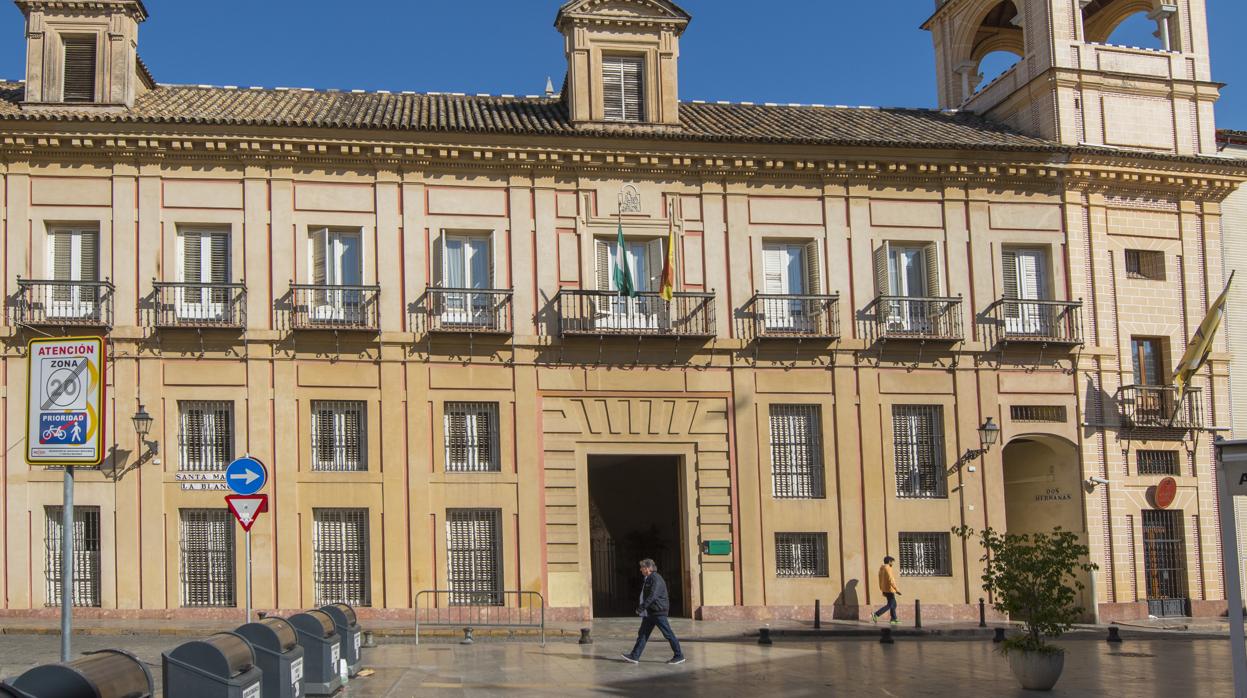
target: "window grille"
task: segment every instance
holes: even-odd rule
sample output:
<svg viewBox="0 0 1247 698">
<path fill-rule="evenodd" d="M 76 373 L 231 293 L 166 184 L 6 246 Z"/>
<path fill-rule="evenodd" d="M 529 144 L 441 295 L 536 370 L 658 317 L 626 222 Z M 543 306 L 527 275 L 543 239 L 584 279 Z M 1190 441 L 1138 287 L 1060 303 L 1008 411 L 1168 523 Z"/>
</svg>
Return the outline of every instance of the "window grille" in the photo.
<svg viewBox="0 0 1247 698">
<path fill-rule="evenodd" d="M 1137 450 L 1136 455 L 1136 466 L 1138 475 L 1179 475 L 1180 460 L 1178 451 L 1166 450 Z"/>
<path fill-rule="evenodd" d="M 947 496 L 943 434 L 943 420 L 942 405 L 895 405 L 893 409 L 894 431 L 894 451 L 896 472 L 897 496 L 912 498 L 941 498 Z"/>
<path fill-rule="evenodd" d="M 1015 405 L 1010 408 L 1012 420 L 1016 422 L 1041 422 L 1062 423 L 1067 421 L 1067 410 L 1065 406 L 1055 405 Z"/>
<path fill-rule="evenodd" d="M 900 574 L 904 576 L 951 576 L 950 533 L 909 533 L 903 532 L 899 534 L 900 550 Z"/>
<path fill-rule="evenodd" d="M 451 472 L 500 472 L 499 445 L 499 403 L 471 402 L 447 402 L 445 406 L 445 417 L 446 471 Z"/>
<path fill-rule="evenodd" d="M 234 456 L 233 431 L 233 403 L 228 401 L 179 401 L 180 419 L 179 443 L 180 447 L 180 471 L 223 471 Z"/>
<path fill-rule="evenodd" d="M 816 405 L 771 405 L 770 412 L 773 494 L 775 498 L 815 499 L 824 497 L 824 470 L 822 456 L 820 407 Z"/>
<path fill-rule="evenodd" d="M 828 577 L 827 542 L 827 533 L 775 533 L 777 576 L 783 578 Z"/>
<path fill-rule="evenodd" d="M 1127 278 L 1165 281 L 1166 278 L 1164 252 L 1155 251 L 1128 249 L 1125 252 L 1125 263 Z"/>
<path fill-rule="evenodd" d="M 97 40 L 95 35 L 63 37 L 64 51 L 63 82 L 62 98 L 66 102 L 95 102 L 97 55 Z"/>
<path fill-rule="evenodd" d="M 315 606 L 337 603 L 345 603 L 355 606 L 370 606 L 370 549 L 368 509 L 313 509 L 313 567 Z"/>
<path fill-rule="evenodd" d="M 643 72 L 643 58 L 638 56 L 605 56 L 602 58 L 604 114 L 606 121 L 621 121 L 636 122 L 644 119 Z"/>
<path fill-rule="evenodd" d="M 98 507 L 85 507 L 74 507 L 72 605 L 82 607 L 101 607 L 100 550 L 100 511 Z M 62 600 L 61 587 L 62 572 L 61 557 L 61 544 L 63 528 L 62 516 L 63 510 L 61 506 L 46 506 L 45 510 L 46 522 L 45 531 L 46 549 L 45 561 L 46 597 L 48 606 L 59 606 Z"/>
<path fill-rule="evenodd" d="M 503 601 L 502 588 L 501 509 L 448 509 L 447 514 L 447 556 L 448 586 L 451 605 L 501 605 Z"/>
<path fill-rule="evenodd" d="M 181 509 L 180 514 L 180 533 L 182 606 L 187 607 L 235 607 L 235 573 L 234 528 L 228 509 Z"/>
<path fill-rule="evenodd" d="M 313 401 L 311 409 L 312 415 L 312 471 L 367 471 L 365 442 L 366 438 L 366 403 L 359 401 Z"/>
</svg>

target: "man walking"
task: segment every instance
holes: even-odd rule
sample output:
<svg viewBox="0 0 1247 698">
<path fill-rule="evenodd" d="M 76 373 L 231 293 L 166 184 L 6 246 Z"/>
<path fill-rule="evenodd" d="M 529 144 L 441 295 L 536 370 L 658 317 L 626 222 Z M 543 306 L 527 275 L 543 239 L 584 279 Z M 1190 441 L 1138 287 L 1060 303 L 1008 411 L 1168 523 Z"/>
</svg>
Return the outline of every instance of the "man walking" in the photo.
<svg viewBox="0 0 1247 698">
<path fill-rule="evenodd" d="M 684 663 L 685 659 L 680 644 L 669 623 L 670 602 L 666 584 L 662 577 L 658 574 L 655 562 L 647 558 L 639 562 L 640 571 L 644 578 L 637 613 L 642 619 L 636 642 L 631 652 L 622 655 L 624 660 L 633 664 L 638 664 L 653 629 L 657 626 L 664 637 L 669 643 L 673 651 L 673 657 L 665 663 L 674 665 Z"/>
<path fill-rule="evenodd" d="M 886 603 L 872 614 L 871 621 L 876 623 L 885 611 L 890 612 L 890 624 L 898 625 L 896 596 L 900 594 L 897 585 L 896 574 L 892 566 L 894 558 L 886 555 L 879 570 L 878 577 L 880 589 L 886 599 Z"/>
</svg>

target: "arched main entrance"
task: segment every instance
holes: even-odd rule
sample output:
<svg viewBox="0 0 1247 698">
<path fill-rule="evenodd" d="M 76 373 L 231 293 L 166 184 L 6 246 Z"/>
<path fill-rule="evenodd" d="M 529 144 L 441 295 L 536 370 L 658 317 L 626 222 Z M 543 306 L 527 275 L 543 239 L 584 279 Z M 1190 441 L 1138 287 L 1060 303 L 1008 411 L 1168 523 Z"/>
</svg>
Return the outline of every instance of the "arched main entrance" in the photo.
<svg viewBox="0 0 1247 698">
<path fill-rule="evenodd" d="M 1082 473 L 1077 446 L 1058 436 L 1033 434 L 1018 436 L 1005 445 L 1002 453 L 1007 531 L 1016 534 L 1052 532 L 1056 527 L 1079 534 L 1080 543 L 1087 544 L 1082 484 Z M 1078 604 L 1091 613 L 1090 574 L 1079 573 L 1085 588 Z"/>
</svg>

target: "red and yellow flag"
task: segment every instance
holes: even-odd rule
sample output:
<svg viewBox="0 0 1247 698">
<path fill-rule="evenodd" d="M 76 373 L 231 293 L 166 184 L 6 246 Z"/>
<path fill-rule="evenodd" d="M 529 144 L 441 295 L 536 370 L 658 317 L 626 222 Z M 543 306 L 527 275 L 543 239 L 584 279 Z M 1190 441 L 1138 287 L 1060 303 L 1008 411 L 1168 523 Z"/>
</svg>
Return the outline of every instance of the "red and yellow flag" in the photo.
<svg viewBox="0 0 1247 698">
<path fill-rule="evenodd" d="M 673 298 L 675 282 L 676 248 L 677 241 L 673 210 L 669 215 L 669 231 L 666 248 L 666 254 L 661 279 L 660 296 L 669 303 Z"/>
</svg>

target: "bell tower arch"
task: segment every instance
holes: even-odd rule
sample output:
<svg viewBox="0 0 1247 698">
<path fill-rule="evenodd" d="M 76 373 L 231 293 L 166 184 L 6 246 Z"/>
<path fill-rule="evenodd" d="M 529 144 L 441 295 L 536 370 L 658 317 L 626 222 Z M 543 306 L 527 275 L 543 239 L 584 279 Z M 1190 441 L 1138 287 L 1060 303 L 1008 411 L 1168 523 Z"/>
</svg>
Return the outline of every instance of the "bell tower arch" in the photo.
<svg viewBox="0 0 1247 698">
<path fill-rule="evenodd" d="M 1205 0 L 936 0 L 936 10 L 923 26 L 933 34 L 940 108 L 970 110 L 1034 135 L 1071 145 L 1123 147 L 1191 155 L 1216 153 L 1213 107 L 1219 96 L 1219 85 L 1211 80 Z M 1156 25 L 1155 45 L 1147 48 L 1108 44 L 1117 26 L 1140 13 Z M 985 55 L 1001 51 L 1017 54 L 1019 61 L 1004 73 L 985 82 L 979 68 Z"/>
</svg>

